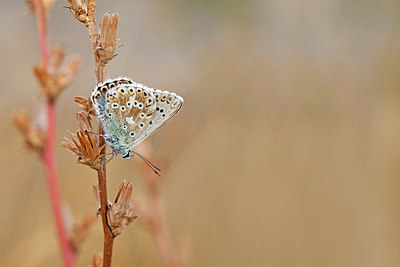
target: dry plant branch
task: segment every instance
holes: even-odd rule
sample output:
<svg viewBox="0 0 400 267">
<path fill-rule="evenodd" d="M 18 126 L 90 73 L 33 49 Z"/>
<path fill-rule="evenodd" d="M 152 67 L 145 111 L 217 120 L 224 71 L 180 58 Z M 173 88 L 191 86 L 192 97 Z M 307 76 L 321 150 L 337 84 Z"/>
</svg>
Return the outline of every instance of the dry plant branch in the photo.
<svg viewBox="0 0 400 267">
<path fill-rule="evenodd" d="M 48 126 L 46 140 L 46 144 L 41 156 L 43 162 L 45 167 L 49 191 L 52 205 L 53 213 L 55 218 L 59 240 L 64 262 L 64 266 L 74 266 L 74 254 L 68 240 L 62 212 L 61 199 L 59 189 L 58 180 L 55 162 L 54 148 L 55 140 L 55 127 L 56 119 L 54 103 L 54 96 L 47 96 L 47 114 Z M 41 51 L 42 61 L 42 68 L 48 74 L 49 58 L 49 54 L 47 32 L 47 15 L 42 1 L 34 0 L 33 4 L 37 21 Z"/>
<path fill-rule="evenodd" d="M 98 33 L 97 28 L 95 14 L 95 0 L 88 0 L 87 5 L 84 0 L 68 0 L 70 6 L 64 6 L 81 22 L 87 27 L 92 46 L 95 63 L 95 71 L 97 83 L 103 82 L 105 78 L 105 66 L 110 60 L 116 56 L 116 33 L 119 15 L 115 14 L 111 15 L 109 12 L 104 14 L 100 28 L 100 34 Z M 100 148 L 100 154 L 94 153 L 100 161 L 96 168 L 98 176 L 98 184 L 100 204 L 100 214 L 102 219 L 104 236 L 103 259 L 103 267 L 111 266 L 112 253 L 114 237 L 113 230 L 109 223 L 107 215 L 109 209 L 107 193 L 105 146 L 105 141 L 102 135 L 104 134 L 103 129 L 99 125 L 99 137 L 98 148 Z M 82 99 L 78 99 L 81 105 L 86 106 L 90 113 L 90 107 Z M 82 141 L 88 145 L 84 148 L 89 148 L 89 142 L 85 142 L 82 137 Z"/>
<path fill-rule="evenodd" d="M 26 112 L 20 112 L 14 116 L 14 123 L 21 132 L 25 139 L 27 146 L 39 154 L 45 169 L 49 194 L 55 222 L 64 266 L 70 267 L 74 265 L 74 253 L 69 241 L 61 205 L 61 200 L 55 158 L 55 130 L 56 124 L 55 101 L 60 92 L 71 82 L 79 66 L 80 62 L 77 58 L 70 59 L 65 65 L 65 67 L 61 68 L 64 58 L 64 51 L 62 47 L 55 47 L 50 54 L 49 49 L 47 29 L 48 19 L 48 15 L 55 0 L 26 0 L 34 12 L 36 19 L 41 59 L 40 63 L 33 67 L 33 71 L 41 87 L 41 92 L 46 96 L 47 120 L 47 129 L 42 129 L 32 123 Z"/>
<path fill-rule="evenodd" d="M 94 186 L 94 192 L 99 204 L 99 213 L 102 219 L 104 235 L 104 242 L 103 255 L 93 255 L 93 266 L 111 266 L 111 262 L 113 243 L 114 238 L 123 231 L 128 224 L 137 217 L 132 215 L 133 206 L 131 200 L 132 190 L 132 186 L 124 181 L 121 185 L 114 203 L 110 203 L 107 196 L 105 154 L 105 141 L 102 135 L 104 134 L 103 129 L 99 126 L 99 142 L 91 141 L 90 134 L 81 127 L 81 132 L 75 135 L 70 134 L 72 141 L 68 140 L 64 143 L 65 146 L 79 156 L 78 161 L 82 160 L 86 164 L 97 170 L 98 176 L 98 185 Z M 108 11 L 103 17 L 99 33 L 97 30 L 95 15 L 95 0 L 88 0 L 87 3 L 83 0 L 68 0 L 70 6 L 65 6 L 79 22 L 81 22 L 87 27 L 92 46 L 95 64 L 95 72 L 98 84 L 105 80 L 105 67 L 116 55 L 117 42 L 116 37 L 116 32 L 119 18 L 118 14 L 110 14 Z M 157 248 L 164 266 L 173 267 L 178 267 L 180 264 L 169 234 L 166 224 L 163 208 L 163 201 L 161 195 L 159 182 L 148 169 L 146 164 L 142 162 L 142 170 L 146 180 L 149 192 L 149 197 L 150 209 L 148 213 L 149 225 L 156 242 Z M 90 114 L 94 114 L 92 104 L 85 98 L 76 96 L 75 101 L 81 109 Z M 151 155 L 151 148 L 148 143 L 146 155 Z M 99 161 L 94 168 L 92 163 L 88 164 L 88 161 Z"/>
</svg>

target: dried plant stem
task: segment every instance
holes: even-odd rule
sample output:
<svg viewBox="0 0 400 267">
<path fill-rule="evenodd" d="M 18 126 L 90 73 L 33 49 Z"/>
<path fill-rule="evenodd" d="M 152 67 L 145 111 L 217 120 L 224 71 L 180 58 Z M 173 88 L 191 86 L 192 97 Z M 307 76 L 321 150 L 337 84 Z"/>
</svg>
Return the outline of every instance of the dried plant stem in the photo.
<svg viewBox="0 0 400 267">
<path fill-rule="evenodd" d="M 107 215 L 108 205 L 107 188 L 106 179 L 106 160 L 104 156 L 101 162 L 101 167 L 98 171 L 98 178 L 100 201 L 100 210 L 103 226 L 104 237 L 103 256 L 103 267 L 107 267 L 111 266 L 112 254 L 114 237 L 112 233 L 112 229 L 110 227 L 108 223 Z M 101 146 L 105 144 L 105 140 L 102 136 L 99 141 L 99 145 Z M 104 135 L 103 129 L 99 125 L 99 133 Z M 101 155 L 105 155 L 106 148 L 104 147 Z"/>
<path fill-rule="evenodd" d="M 55 128 L 56 118 L 54 102 L 47 98 L 47 119 L 48 125 L 46 137 L 46 145 L 44 150 L 41 155 L 41 158 L 45 168 L 49 193 L 58 235 L 58 237 L 62 254 L 64 266 L 69 267 L 74 266 L 74 254 L 68 240 L 62 210 L 60 193 L 56 168 L 54 148 L 55 140 Z M 33 2 L 37 23 L 42 63 L 47 69 L 49 61 L 49 53 L 47 33 L 47 19 L 45 11 L 41 1 L 35 0 Z"/>
<path fill-rule="evenodd" d="M 106 151 L 106 146 L 104 146 L 100 157 L 102 157 L 100 169 L 97 171 L 98 175 L 99 192 L 100 200 L 100 212 L 102 220 L 104 236 L 103 255 L 103 267 L 109 267 L 111 266 L 114 237 L 111 229 L 108 223 L 107 217 L 108 203 L 107 189 L 106 176 L 106 159 L 105 155 Z M 92 43 L 92 47 L 95 61 L 95 71 L 97 83 L 103 82 L 105 78 L 105 65 L 101 64 L 98 55 L 97 57 L 98 38 L 98 34 L 96 25 L 95 10 L 95 0 L 88 0 L 88 19 L 89 17 L 87 28 L 89 32 L 89 36 Z M 101 126 L 99 126 L 99 147 L 105 144 L 105 139 L 100 135 L 104 134 L 103 130 Z"/>
<path fill-rule="evenodd" d="M 153 172 L 149 171 L 148 167 L 145 163 L 141 162 L 141 169 L 144 175 L 149 194 L 148 199 L 149 205 L 147 217 L 148 216 L 150 229 L 154 237 L 158 252 L 162 261 L 164 266 L 171 267 L 179 267 L 180 265 L 176 251 L 171 239 L 167 226 L 164 213 L 164 207 L 163 200 L 160 188 L 160 182 L 158 178 L 159 177 L 155 177 Z M 145 151 L 151 161 L 152 157 L 152 148 L 150 143 L 148 141 L 141 146 Z"/>
</svg>

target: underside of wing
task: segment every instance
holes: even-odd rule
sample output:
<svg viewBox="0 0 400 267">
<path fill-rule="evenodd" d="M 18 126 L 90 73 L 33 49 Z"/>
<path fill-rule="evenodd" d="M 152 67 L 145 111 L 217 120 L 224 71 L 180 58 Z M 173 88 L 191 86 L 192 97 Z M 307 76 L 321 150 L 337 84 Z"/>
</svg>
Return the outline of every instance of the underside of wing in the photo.
<svg viewBox="0 0 400 267">
<path fill-rule="evenodd" d="M 139 144 L 147 137 L 165 125 L 181 108 L 183 104 L 183 99 L 174 93 L 154 89 L 134 82 L 128 78 L 121 77 L 98 84 L 91 94 L 91 100 L 94 106 L 98 120 L 104 130 L 105 134 L 115 137 L 118 141 L 118 147 L 123 147 L 132 148 Z"/>
<path fill-rule="evenodd" d="M 156 106 L 156 101 L 154 96 L 151 91 L 141 86 L 135 85 L 121 85 L 109 90 L 106 96 L 105 116 L 107 116 L 112 122 L 111 130 L 117 134 L 121 145 L 132 147 L 132 144 L 137 144 L 138 140 L 142 140 L 145 135 L 146 131 L 152 120 Z"/>
<path fill-rule="evenodd" d="M 167 91 L 156 90 L 149 88 L 152 92 L 155 98 L 155 107 L 154 112 L 153 110 L 154 115 L 146 128 L 144 132 L 135 142 L 132 146 L 132 147 L 138 144 L 142 141 L 147 137 L 155 132 L 165 125 L 168 121 L 172 119 L 175 115 L 181 108 L 183 104 L 183 99 L 179 96 L 174 93 L 171 93 Z"/>
<path fill-rule="evenodd" d="M 109 91 L 114 88 L 121 85 L 130 85 L 135 83 L 130 79 L 125 77 L 121 77 L 116 79 L 109 79 L 97 85 L 92 92 L 91 96 L 91 100 L 95 109 L 97 117 L 99 122 L 102 126 L 105 132 L 108 134 L 107 128 L 108 128 L 106 124 L 108 120 L 105 112 L 106 106 L 106 96 Z"/>
</svg>

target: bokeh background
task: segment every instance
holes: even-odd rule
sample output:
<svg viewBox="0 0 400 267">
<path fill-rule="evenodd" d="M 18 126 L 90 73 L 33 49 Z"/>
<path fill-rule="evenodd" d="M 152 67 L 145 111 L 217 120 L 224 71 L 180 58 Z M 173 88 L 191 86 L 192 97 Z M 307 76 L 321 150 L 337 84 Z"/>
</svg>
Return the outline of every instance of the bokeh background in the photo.
<svg viewBox="0 0 400 267">
<path fill-rule="evenodd" d="M 369 0 L 305 1 L 226 0 L 116 1 L 97 0 L 97 17 L 109 10 L 120 13 L 118 37 L 125 45 L 109 65 L 108 73 L 111 78 L 125 75 L 147 85 L 174 91 L 185 98 L 184 108 L 167 126 L 150 138 L 159 161 L 167 167 L 160 179 L 163 187 L 168 225 L 175 243 L 189 252 L 187 266 L 400 266 L 400 85 L 400 3 L 394 0 L 376 1 Z M 43 170 L 35 154 L 25 152 L 22 139 L 11 122 L 12 113 L 24 107 L 34 116 L 41 113 L 43 99 L 38 96 L 38 86 L 30 69 L 39 59 L 35 20 L 27 11 L 25 1 L 2 1 L 0 12 L 0 148 L 0 266 L 61 266 L 59 254 Z M 67 2 L 58 0 L 51 14 L 49 30 L 52 44 L 64 44 L 66 52 L 81 55 L 83 63 L 76 80 L 61 96 L 57 105 L 57 143 L 60 144 L 67 130 L 76 130 L 74 95 L 88 96 L 95 84 L 92 55 L 86 30 L 61 5 Z M 96 183 L 95 173 L 86 167 L 75 163 L 77 158 L 58 144 L 57 157 L 63 199 L 77 222 L 97 208 L 91 186 Z M 138 220 L 116 239 L 113 260 L 114 266 L 161 266 L 151 235 L 145 225 Z M 145 201 L 146 188 L 135 158 L 127 161 L 117 157 L 108 164 L 108 181 L 110 196 L 114 196 L 121 180 L 126 179 L 134 185 L 134 198 L 139 203 Z M 92 252 L 102 250 L 102 228 L 98 219 L 81 249 L 77 266 L 88 266 Z"/>
</svg>

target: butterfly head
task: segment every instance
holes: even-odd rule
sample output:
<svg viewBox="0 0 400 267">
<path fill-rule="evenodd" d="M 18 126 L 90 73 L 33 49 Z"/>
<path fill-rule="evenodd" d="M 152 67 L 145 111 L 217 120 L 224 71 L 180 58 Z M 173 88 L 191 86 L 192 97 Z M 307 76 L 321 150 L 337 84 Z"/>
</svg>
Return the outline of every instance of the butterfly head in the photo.
<svg viewBox="0 0 400 267">
<path fill-rule="evenodd" d="M 114 135 L 105 134 L 104 137 L 109 146 L 112 148 L 113 154 L 121 154 L 122 156 L 122 158 L 127 159 L 131 158 L 133 156 L 132 152 L 129 147 L 120 143 L 119 138 Z"/>
</svg>

